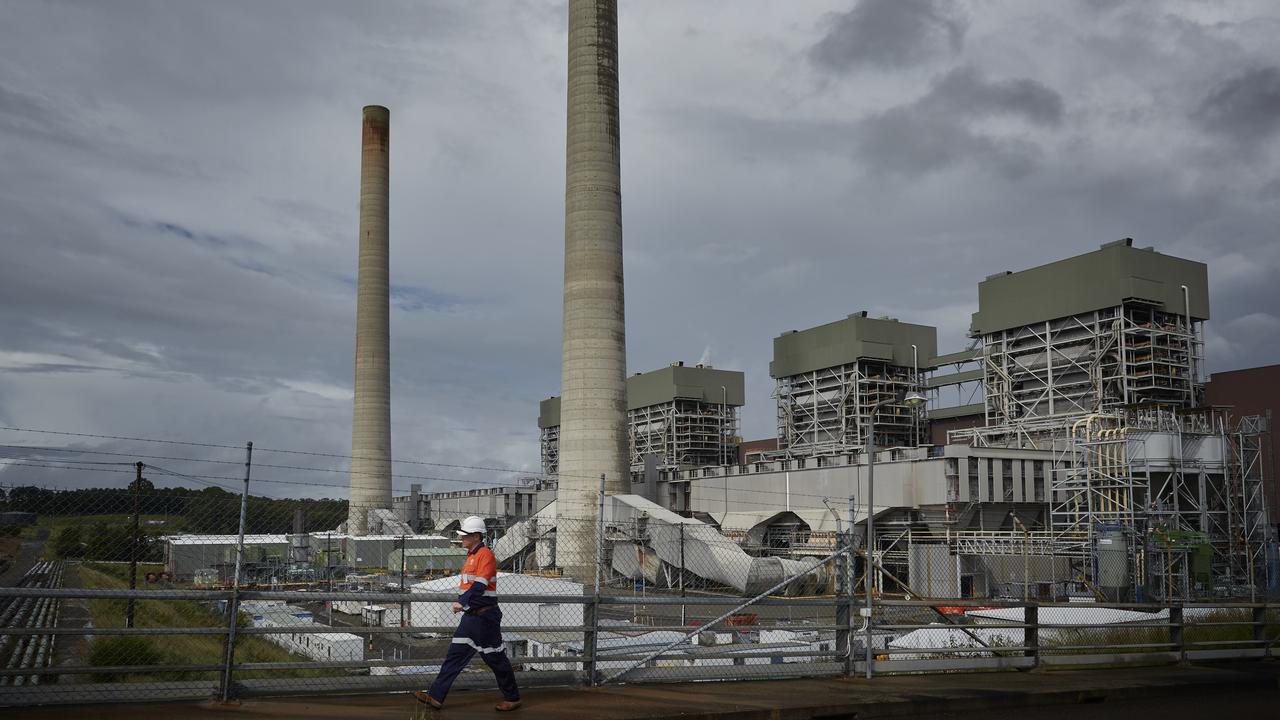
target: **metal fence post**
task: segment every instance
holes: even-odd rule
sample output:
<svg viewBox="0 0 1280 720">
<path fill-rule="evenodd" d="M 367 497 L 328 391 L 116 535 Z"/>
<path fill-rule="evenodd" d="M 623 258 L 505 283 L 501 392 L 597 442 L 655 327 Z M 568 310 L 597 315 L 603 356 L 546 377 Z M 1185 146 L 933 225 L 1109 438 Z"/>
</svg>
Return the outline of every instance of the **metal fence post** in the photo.
<svg viewBox="0 0 1280 720">
<path fill-rule="evenodd" d="M 1264 652 L 1264 657 L 1268 654 L 1269 646 L 1267 635 L 1267 605 L 1263 604 L 1254 607 L 1252 610 L 1253 630 L 1253 636 L 1254 644 Z"/>
<path fill-rule="evenodd" d="M 133 516 L 132 521 L 132 532 L 130 556 L 129 583 L 130 591 L 136 590 L 138 556 L 141 542 L 140 533 L 140 496 L 144 464 L 139 460 L 136 464 L 136 474 L 132 491 Z M 135 622 L 135 598 L 131 596 L 128 600 L 125 627 L 133 629 Z"/>
<path fill-rule="evenodd" d="M 842 648 L 845 653 L 845 675 L 851 676 L 855 673 L 856 661 L 854 653 L 854 644 L 855 636 L 853 624 L 856 586 L 854 571 L 854 529 L 855 497 L 851 494 L 848 501 L 849 523 L 846 537 L 845 558 L 836 560 L 838 584 L 836 592 L 838 598 L 836 624 L 842 626 L 842 630 L 837 630 L 837 648 Z M 837 513 L 837 526 L 840 518 Z"/>
<path fill-rule="evenodd" d="M 1040 662 L 1039 657 L 1040 646 L 1038 632 L 1038 605 L 1028 603 L 1024 608 L 1024 644 L 1024 656 L 1033 658 L 1033 667 L 1038 667 Z"/>
<path fill-rule="evenodd" d="M 605 534 L 604 529 L 605 475 L 601 473 L 599 482 L 596 530 L 596 569 L 594 575 L 594 590 L 592 600 L 587 606 L 589 615 L 584 640 L 584 654 L 591 659 L 583 663 L 587 686 L 596 685 L 596 664 L 597 642 L 599 627 L 599 618 L 601 574 L 603 565 Z"/>
<path fill-rule="evenodd" d="M 235 564 L 231 597 L 228 602 L 228 624 L 226 644 L 221 682 L 221 699 L 223 703 L 231 701 L 232 674 L 234 663 L 235 643 L 238 624 L 239 594 L 239 580 L 242 567 L 249 487 L 252 452 L 252 442 L 248 442 L 246 448 L 244 486 L 241 499 Z"/>
<path fill-rule="evenodd" d="M 1185 649 L 1183 608 L 1180 606 L 1172 606 L 1169 610 L 1169 641 L 1173 650 L 1178 656 L 1178 662 L 1182 663 L 1186 661 Z"/>
<path fill-rule="evenodd" d="M 844 674 L 849 677 L 855 672 L 855 660 L 853 647 L 852 616 L 852 598 L 848 592 L 848 588 L 852 581 L 848 572 L 848 565 L 843 558 L 838 558 L 835 562 L 835 593 L 836 613 L 835 622 L 838 627 L 836 631 L 836 649 L 844 655 Z"/>
</svg>

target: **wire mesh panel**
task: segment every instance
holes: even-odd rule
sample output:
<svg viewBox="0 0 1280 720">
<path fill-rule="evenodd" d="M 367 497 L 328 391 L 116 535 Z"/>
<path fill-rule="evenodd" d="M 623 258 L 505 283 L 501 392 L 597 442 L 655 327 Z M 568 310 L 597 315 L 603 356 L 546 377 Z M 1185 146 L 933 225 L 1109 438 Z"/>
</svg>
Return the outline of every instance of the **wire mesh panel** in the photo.
<svg viewBox="0 0 1280 720">
<path fill-rule="evenodd" d="M 286 451 L 214 446 L 204 457 L 10 445 L 9 465 L 41 468 L 43 483 L 0 485 L 4 521 L 0 529 L 0 705 L 172 698 L 220 698 L 429 688 L 462 644 L 476 652 L 453 686 L 494 689 L 497 657 L 510 662 L 517 685 L 653 682 L 1010 667 L 1108 661 L 1130 656 L 1173 660 L 1273 654 L 1280 634 L 1275 606 L 1167 591 L 1154 603 L 1134 578 L 1156 576 L 1194 588 L 1197 564 L 1178 542 L 1167 547 L 1181 559 L 1160 575 L 1151 569 L 1163 556 L 1123 534 L 1096 533 L 1085 563 L 1077 553 L 1061 557 L 1044 533 L 1001 516 L 1002 530 L 932 533 L 886 523 L 869 554 L 860 527 L 849 532 L 843 502 L 823 502 L 836 527 L 813 527 L 780 505 L 782 490 L 752 489 L 748 506 L 762 518 L 749 527 L 724 526 L 634 494 L 557 501 L 553 477 L 426 495 L 414 489 L 393 507 L 370 512 L 365 534 L 348 533 L 346 496 L 353 479 L 342 456 L 295 459 Z M 493 570 L 467 570 L 474 544 L 457 533 L 479 520 Z M 494 634 L 480 638 L 473 626 L 481 608 L 465 606 L 468 597 L 495 598 L 499 611 L 485 610 Z"/>
</svg>

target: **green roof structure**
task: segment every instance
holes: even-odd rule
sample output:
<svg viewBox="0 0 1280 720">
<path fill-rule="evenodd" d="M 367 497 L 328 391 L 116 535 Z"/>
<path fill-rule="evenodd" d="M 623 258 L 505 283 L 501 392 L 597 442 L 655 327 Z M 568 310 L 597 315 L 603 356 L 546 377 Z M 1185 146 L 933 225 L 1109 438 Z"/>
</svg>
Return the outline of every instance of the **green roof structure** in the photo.
<svg viewBox="0 0 1280 720">
<path fill-rule="evenodd" d="M 1156 303 L 1163 311 L 1181 315 L 1187 312 L 1181 287 L 1187 285 L 1192 319 L 1209 320 L 1207 268 L 1206 264 L 1159 253 L 1152 248 L 1134 248 L 1130 237 L 1122 240 L 1105 244 L 1098 250 L 1018 272 L 1009 272 L 991 276 L 979 284 L 979 311 L 972 316 L 970 335 L 977 336 L 1122 305 L 1130 299 Z"/>
<path fill-rule="evenodd" d="M 891 318 L 872 318 L 864 310 L 841 320 L 801 331 L 790 331 L 775 338 L 773 356 L 770 366 L 770 376 L 776 379 L 825 368 L 841 366 L 865 359 L 884 361 L 902 367 L 911 367 L 913 362 L 912 344 L 917 345 L 918 367 L 924 369 L 931 367 L 937 350 L 937 331 L 935 327 L 901 322 Z"/>
<path fill-rule="evenodd" d="M 646 373 L 638 373 L 627 378 L 626 382 L 628 410 L 663 404 L 679 399 L 687 399 L 716 404 L 723 403 L 732 407 L 742 407 L 745 403 L 745 389 L 744 374 L 740 371 L 724 370 L 703 366 L 686 366 L 681 362 Z M 540 402 L 538 424 L 539 428 L 555 427 L 560 424 L 560 396 L 554 396 Z"/>
</svg>

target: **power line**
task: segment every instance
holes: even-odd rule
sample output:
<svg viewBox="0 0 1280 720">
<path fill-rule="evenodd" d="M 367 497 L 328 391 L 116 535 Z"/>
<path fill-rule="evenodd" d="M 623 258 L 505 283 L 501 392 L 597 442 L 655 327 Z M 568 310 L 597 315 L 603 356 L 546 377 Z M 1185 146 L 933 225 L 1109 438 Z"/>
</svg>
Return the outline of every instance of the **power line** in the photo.
<svg viewBox="0 0 1280 720">
<path fill-rule="evenodd" d="M 145 465 L 146 468 L 153 469 L 165 474 L 189 480 L 221 489 L 236 495 L 241 492 L 238 488 L 207 482 L 221 480 L 238 483 L 242 478 L 228 476 L 206 475 L 180 473 L 151 465 Z M 347 485 L 255 477 L 251 481 L 252 485 L 264 484 L 298 486 L 311 488 L 346 489 Z M 14 462 L 10 464 L 55 469 L 132 473 L 132 470 L 106 470 L 99 468 Z M 765 508 L 772 510 L 781 510 L 779 502 L 755 502 L 736 498 L 734 505 L 741 507 Z M 733 492 L 760 495 L 780 496 L 785 494 L 780 491 L 739 489 Z M 560 507 L 568 507 L 572 505 L 594 509 L 596 502 L 571 503 L 563 498 L 557 498 L 557 502 Z M 792 492 L 790 497 L 812 498 L 825 500 L 832 499 L 831 495 Z M 298 499 L 267 495 L 263 493 L 261 497 L 280 500 Z M 435 480 L 461 482 L 448 478 L 425 478 Z M 821 510 L 813 506 L 812 510 Z"/>
<path fill-rule="evenodd" d="M 70 470 L 106 472 L 117 473 L 132 473 L 132 470 L 88 467 L 79 466 L 53 465 L 23 462 L 15 462 L 4 463 L 4 467 L 14 466 L 35 467 Z"/>
<path fill-rule="evenodd" d="M 169 460 L 187 462 L 233 465 L 243 465 L 244 460 L 220 460 L 216 459 L 153 455 L 72 448 L 60 448 L 44 446 L 5 445 L 0 443 L 0 448 L 23 449 L 31 449 L 43 452 L 52 452 L 129 457 L 141 459 Z M 382 475 L 374 471 L 359 471 L 341 468 L 322 468 L 264 463 L 253 463 L 254 468 L 269 468 L 362 475 Z M 391 478 L 414 479 L 443 480 L 481 484 L 492 486 L 491 481 L 454 478 L 443 478 L 394 473 L 390 473 Z M 528 477 L 547 479 L 547 475 L 528 473 Z"/>
<path fill-rule="evenodd" d="M 243 446 L 137 437 L 82 433 L 63 431 L 0 426 L 0 430 L 104 439 L 125 440 L 239 450 L 244 450 Z M 543 477 L 571 477 L 559 474 L 546 475 L 522 469 L 432 462 L 428 461 L 391 458 L 390 462 L 449 468 L 531 475 Z M 380 460 L 384 458 L 287 449 L 259 447 L 255 446 L 255 452 L 260 453 L 265 452 L 323 457 L 351 460 L 357 459 Z M 596 479 L 599 475 L 573 475 L 572 477 Z"/>
<path fill-rule="evenodd" d="M 161 443 L 228 449 L 240 451 L 245 448 L 239 446 L 133 437 L 104 435 L 0 426 L 0 430 Z M 181 461 L 237 465 L 243 464 L 242 460 L 225 460 L 145 455 L 107 451 L 40 447 L 47 451 Z M 521 474 L 536 479 L 554 479 L 565 475 L 533 473 L 516 469 L 392 459 L 392 463 L 401 463 L 440 467 Z M 831 495 L 791 491 L 750 489 L 738 487 L 731 489 L 733 493 L 782 497 L 830 499 Z M 470 484 L 496 488 L 492 481 L 435 476 L 392 473 L 390 477 L 401 479 Z M 371 475 L 378 473 L 354 471 L 347 469 L 321 468 L 265 463 L 254 463 L 253 467 L 292 470 L 307 472 L 322 472 Z M 254 478 L 253 482 L 329 488 L 359 487 L 364 488 L 378 486 L 353 483 L 336 484 L 259 478 Z M 263 448 L 255 447 L 255 452 L 272 452 L 352 460 L 356 456 L 306 451 Z M 178 475 L 185 477 L 239 482 L 243 478 L 212 475 Z M 738 501 L 734 504 L 758 507 L 777 507 L 774 503 Z M 25 449 L 31 446 L 0 445 L 4 447 Z M 392 488 L 404 492 L 411 492 L 411 488 Z M 590 478 L 599 479 L 597 474 Z"/>
</svg>

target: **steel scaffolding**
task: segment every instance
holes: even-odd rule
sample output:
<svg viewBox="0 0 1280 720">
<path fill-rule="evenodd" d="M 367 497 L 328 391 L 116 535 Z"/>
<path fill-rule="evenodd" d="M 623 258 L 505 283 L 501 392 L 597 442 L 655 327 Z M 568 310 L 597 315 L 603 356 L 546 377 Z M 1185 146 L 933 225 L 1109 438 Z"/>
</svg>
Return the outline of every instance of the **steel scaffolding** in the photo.
<svg viewBox="0 0 1280 720">
<path fill-rule="evenodd" d="M 540 450 L 542 473 L 549 475 L 558 473 L 559 444 L 560 426 L 556 425 L 540 429 Z"/>
<path fill-rule="evenodd" d="M 678 398 L 673 401 L 634 409 L 628 412 L 628 434 L 632 472 L 644 472 L 645 457 L 655 456 L 659 470 L 679 470 L 736 463 L 740 441 L 738 435 L 738 409 L 735 405 Z M 555 474 L 558 470 L 560 426 L 543 427 L 540 432 L 540 448 L 543 474 Z"/>
<path fill-rule="evenodd" d="M 671 402 L 633 409 L 629 413 L 629 434 L 632 471 L 643 471 L 646 456 L 657 456 L 659 469 L 683 469 L 726 464 L 737 462 L 737 429 L 738 425 L 737 406 L 687 399 L 677 399 Z"/>
<path fill-rule="evenodd" d="M 780 448 L 786 455 L 796 457 L 840 454 L 861 450 L 865 442 L 866 428 L 876 405 L 900 396 L 907 391 L 920 387 L 920 377 L 909 367 L 896 366 L 882 361 L 861 359 L 856 362 L 778 378 L 775 392 Z M 874 411 L 875 443 L 878 448 L 915 446 L 924 441 L 923 409 L 889 401 Z"/>
<path fill-rule="evenodd" d="M 1130 299 L 1116 306 L 982 335 L 986 427 L 950 431 L 949 440 L 987 447 L 1013 447 L 1052 450 L 1054 456 L 1048 505 L 1054 555 L 1068 559 L 1072 572 L 1081 580 L 1131 596 L 1141 592 L 1152 598 L 1175 599 L 1215 594 L 1238 594 L 1265 584 L 1266 513 L 1262 493 L 1262 439 L 1268 425 L 1266 418 L 1245 418 L 1233 427 L 1226 411 L 1202 407 L 1200 322 L 1188 315 L 1168 312 L 1155 303 Z"/>
<path fill-rule="evenodd" d="M 1181 315 L 1168 313 L 1145 301 L 1127 300 L 1123 305 L 987 334 L 983 338 L 987 428 L 1007 428 L 1015 434 L 1019 424 L 1045 417 L 1059 418 L 1111 411 L 1137 404 L 1155 402 L 1187 407 L 1200 405 L 1203 389 L 1197 378 L 1199 362 L 1199 323 Z"/>
</svg>

